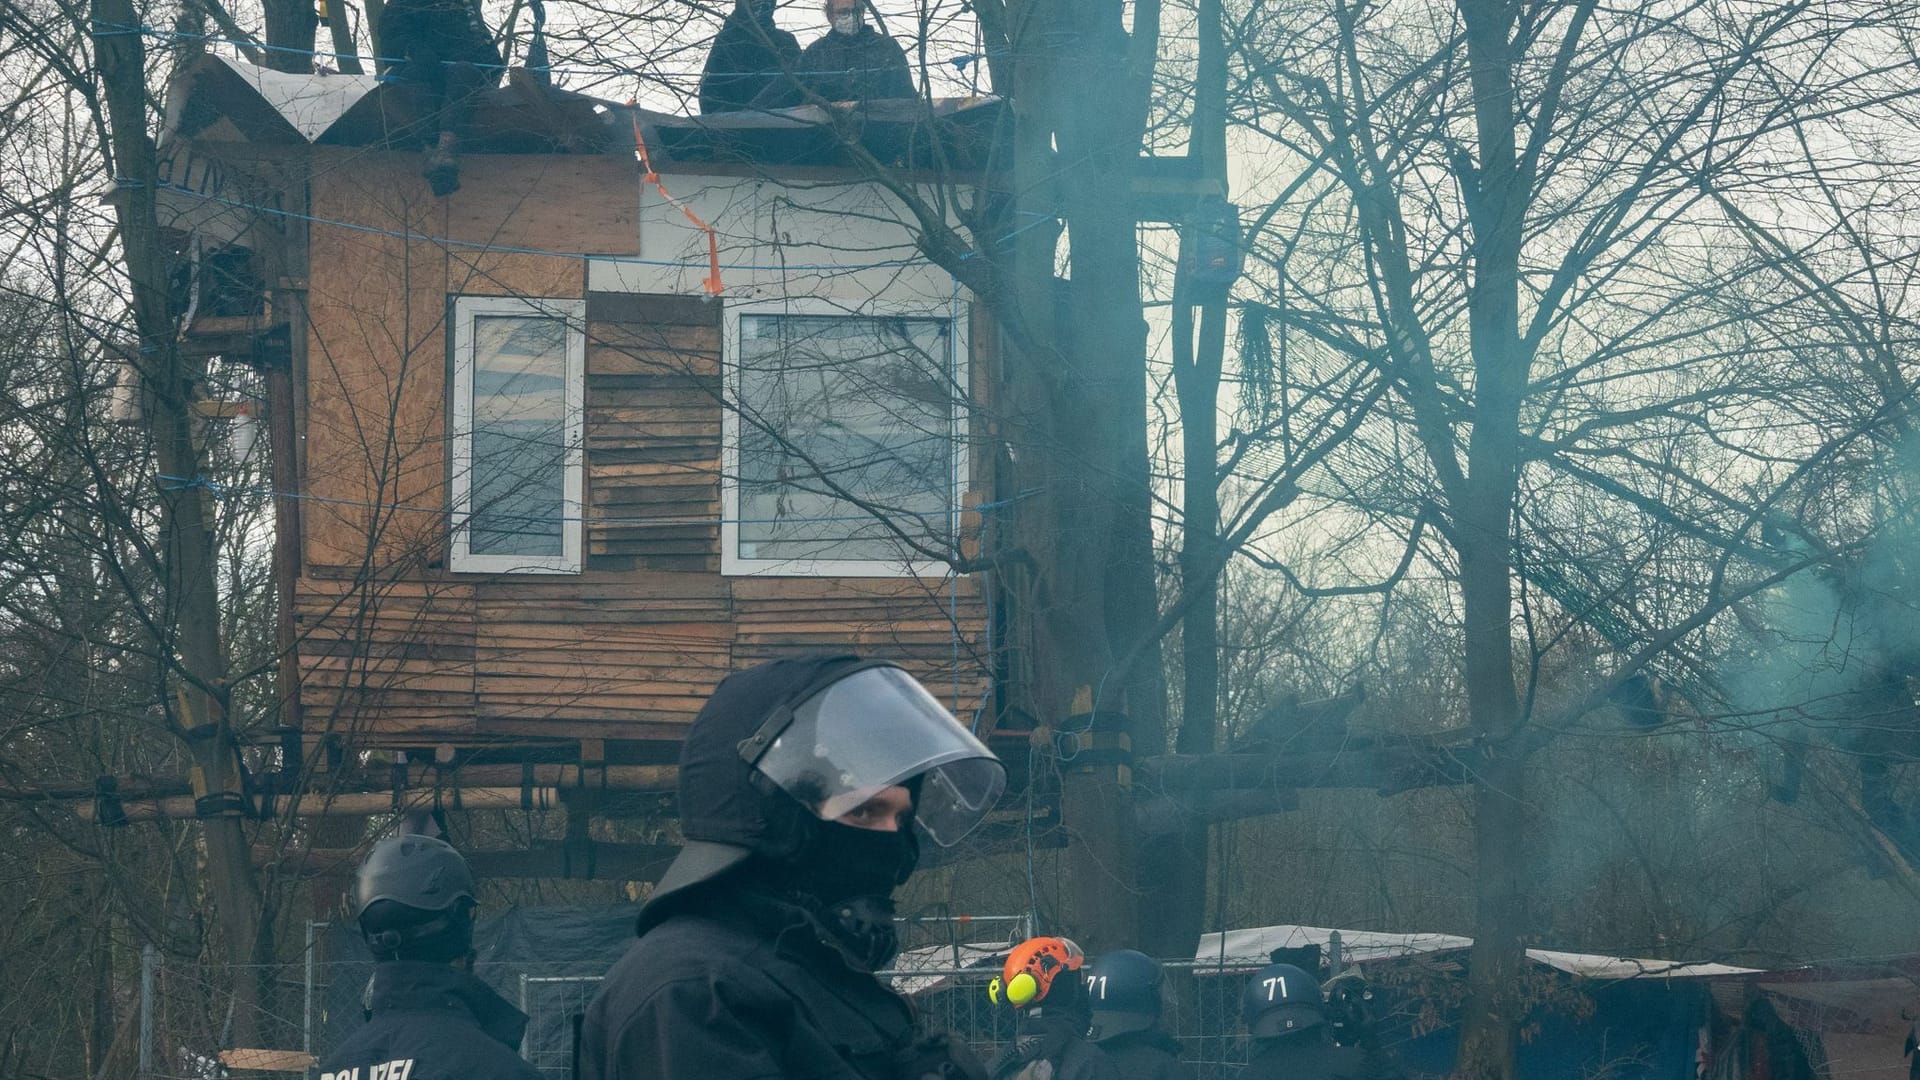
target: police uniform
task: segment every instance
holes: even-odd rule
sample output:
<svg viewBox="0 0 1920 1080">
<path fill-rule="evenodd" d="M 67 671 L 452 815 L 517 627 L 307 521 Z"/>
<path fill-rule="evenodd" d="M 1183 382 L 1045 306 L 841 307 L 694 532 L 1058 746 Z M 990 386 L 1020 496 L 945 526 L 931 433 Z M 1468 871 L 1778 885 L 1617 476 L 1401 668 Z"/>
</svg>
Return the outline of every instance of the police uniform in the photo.
<svg viewBox="0 0 1920 1080">
<path fill-rule="evenodd" d="M 371 989 L 371 1019 L 328 1056 L 320 1068 L 320 1080 L 540 1080 L 541 1074 L 517 1054 L 528 1018 L 473 975 L 447 964 L 415 961 L 390 961 L 377 964 Z"/>
<path fill-rule="evenodd" d="M 1118 1080 L 1193 1080 L 1195 1074 L 1192 1065 L 1179 1059 L 1181 1047 L 1172 1037 L 1156 1029 L 1126 1033 L 1101 1040 L 1097 1044 L 1111 1062 Z"/>
<path fill-rule="evenodd" d="M 1122 949 L 1101 954 L 1087 969 L 1086 985 L 1091 1009 L 1090 1038 L 1107 1056 L 1120 1080 L 1193 1080 L 1194 1069 L 1179 1059 L 1180 1045 L 1158 1027 L 1162 1006 L 1162 972 L 1159 963 L 1138 950 Z"/>
<path fill-rule="evenodd" d="M 1115 1066 L 1102 1049 L 1079 1037 L 1077 1032 L 1070 1036 L 1051 1037 L 1041 1032 L 1030 1032 L 1017 1038 L 993 1063 L 991 1080 L 1119 1080 Z"/>
<path fill-rule="evenodd" d="M 582 1041 L 582 1076 L 597 1078 L 818 1078 L 893 1078 L 915 1039 L 914 1017 L 905 1001 L 841 957 L 803 910 L 772 897 L 722 894 L 700 910 L 664 920 L 607 973 L 604 991 L 588 1009 Z"/>
<path fill-rule="evenodd" d="M 1241 1075 L 1241 1080 L 1401 1080 L 1402 1074 L 1383 1053 L 1356 1046 L 1343 1046 L 1333 1043 L 1321 1028 L 1315 1027 L 1294 1034 L 1255 1040 L 1248 1064 Z"/>
<path fill-rule="evenodd" d="M 679 796 L 685 846 L 640 914 L 636 944 L 608 973 L 582 1021 L 580 1075 L 588 1080 L 887 1080 L 967 1074 L 964 1051 L 918 1032 L 911 1006 L 874 976 L 894 955 L 891 891 L 911 873 L 918 851 L 911 820 L 899 831 L 856 828 L 837 820 L 862 793 L 897 784 L 916 792 L 915 817 L 936 842 L 951 843 L 975 823 L 1005 787 L 999 762 L 911 678 L 895 667 L 843 656 L 778 661 L 735 674 L 721 684 L 689 729 L 682 755 Z M 892 734 L 883 746 L 871 738 L 873 726 L 884 721 Z"/>
<path fill-rule="evenodd" d="M 1311 973 L 1290 964 L 1276 963 L 1261 970 L 1248 983 L 1242 997 L 1243 1017 L 1250 1036 L 1250 1058 L 1240 1080 L 1398 1080 L 1401 1074 L 1368 1038 L 1364 1046 L 1338 1044 L 1332 1039 L 1324 994 L 1318 981 Z"/>
</svg>

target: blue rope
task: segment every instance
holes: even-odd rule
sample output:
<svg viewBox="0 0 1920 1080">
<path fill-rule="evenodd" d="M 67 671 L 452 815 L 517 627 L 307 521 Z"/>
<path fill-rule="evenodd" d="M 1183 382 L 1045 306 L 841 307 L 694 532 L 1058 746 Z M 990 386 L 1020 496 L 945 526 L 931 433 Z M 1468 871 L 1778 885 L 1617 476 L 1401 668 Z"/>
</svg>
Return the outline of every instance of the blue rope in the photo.
<svg viewBox="0 0 1920 1080">
<path fill-rule="evenodd" d="M 406 62 L 406 58 L 310 49 L 267 44 L 253 40 L 159 28 L 145 24 L 96 23 L 92 32 L 93 37 L 138 35 L 164 41 L 188 41 L 313 58 L 340 59 L 344 57 L 371 61 L 377 64 L 396 65 Z M 672 79 L 698 81 L 702 76 L 697 72 L 655 72 L 642 76 L 638 70 L 627 68 L 559 68 L 548 66 L 530 67 L 526 70 L 560 74 L 603 76 L 612 71 L 621 71 L 645 78 L 667 81 Z M 969 64 L 1002 53 L 1002 49 L 974 53 L 960 54 L 942 61 L 962 70 Z M 753 77 L 773 77 L 797 74 L 787 70 L 726 72 L 730 76 Z M 513 66 L 504 64 L 471 64 L 481 70 L 506 71 Z M 843 68 L 847 73 L 874 73 L 889 70 L 885 68 Z M 444 64 L 453 64 L 459 61 L 440 61 Z"/>
<path fill-rule="evenodd" d="M 398 239 L 431 243 L 451 247 L 470 248 L 488 252 L 602 260 L 620 263 L 682 269 L 690 264 L 685 260 L 652 260 L 636 257 L 502 245 L 483 241 L 464 241 L 423 233 L 388 229 L 256 204 L 201 192 L 175 184 L 156 184 L 158 189 L 190 196 L 249 211 Z M 737 263 L 721 263 L 722 270 L 748 270 L 841 273 L 865 269 L 896 268 L 925 264 L 920 259 L 900 258 L 866 263 L 825 264 L 815 265 Z"/>
</svg>

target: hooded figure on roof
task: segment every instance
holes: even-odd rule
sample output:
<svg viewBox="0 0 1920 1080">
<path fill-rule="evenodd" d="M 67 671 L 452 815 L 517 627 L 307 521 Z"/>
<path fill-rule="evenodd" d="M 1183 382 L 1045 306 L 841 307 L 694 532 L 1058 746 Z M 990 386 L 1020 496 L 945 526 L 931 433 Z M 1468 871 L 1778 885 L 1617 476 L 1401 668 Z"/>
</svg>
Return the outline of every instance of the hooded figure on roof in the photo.
<svg viewBox="0 0 1920 1080">
<path fill-rule="evenodd" d="M 744 110 L 778 79 L 796 70 L 801 51 L 795 36 L 773 24 L 777 0 L 738 0 L 713 42 L 699 85 L 700 111 L 705 115 Z"/>
<path fill-rule="evenodd" d="M 379 48 L 389 75 L 409 92 L 426 150 L 422 172 L 436 196 L 447 196 L 459 188 L 457 155 L 476 96 L 498 85 L 504 61 L 473 0 L 387 0 L 378 25 Z"/>
<path fill-rule="evenodd" d="M 822 100 L 833 103 L 915 98 L 917 94 L 904 49 L 884 32 L 867 23 L 865 0 L 825 0 L 823 7 L 831 28 L 802 51 L 793 79 L 777 79 L 753 101 L 756 108 L 781 108 Z"/>
<path fill-rule="evenodd" d="M 978 1076 L 978 1066 L 961 1046 L 918 1032 L 910 1005 L 874 976 L 896 953 L 891 892 L 913 872 L 918 856 L 917 828 L 941 846 L 955 842 L 994 806 L 1006 782 L 1001 763 L 918 682 L 895 665 L 843 655 L 775 661 L 729 676 L 687 730 L 679 774 L 679 807 L 685 844 L 639 915 L 639 940 L 609 972 L 585 1016 L 580 1039 L 580 1076 L 596 1080 L 670 1080 L 731 1077 L 885 1080 Z"/>
</svg>

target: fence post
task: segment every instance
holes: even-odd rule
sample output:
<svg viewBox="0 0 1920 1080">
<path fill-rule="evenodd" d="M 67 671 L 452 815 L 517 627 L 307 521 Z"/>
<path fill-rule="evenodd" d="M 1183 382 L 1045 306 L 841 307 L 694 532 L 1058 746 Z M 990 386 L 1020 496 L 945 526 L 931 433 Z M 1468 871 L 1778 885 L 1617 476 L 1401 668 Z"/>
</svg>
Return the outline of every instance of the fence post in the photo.
<svg viewBox="0 0 1920 1080">
<path fill-rule="evenodd" d="M 523 971 L 519 976 L 519 1004 L 521 1013 L 526 1016 L 531 1017 L 530 1005 L 529 978 L 527 973 Z M 527 1034 L 523 1034 L 520 1049 L 520 1053 L 523 1059 L 530 1061 L 530 1039 Z"/>
<path fill-rule="evenodd" d="M 307 920 L 305 930 L 302 1051 L 309 1055 L 313 1055 L 313 1041 L 316 929 L 317 923 Z"/>
<path fill-rule="evenodd" d="M 152 1080 L 154 1067 L 154 1003 L 159 953 L 155 945 L 149 943 L 143 946 L 141 958 L 138 1064 L 138 1077 L 142 1080 Z"/>
<path fill-rule="evenodd" d="M 1328 973 L 1329 979 L 1339 976 L 1344 969 L 1343 947 L 1342 936 L 1338 930 L 1334 930 L 1329 934 L 1328 951 Z"/>
</svg>

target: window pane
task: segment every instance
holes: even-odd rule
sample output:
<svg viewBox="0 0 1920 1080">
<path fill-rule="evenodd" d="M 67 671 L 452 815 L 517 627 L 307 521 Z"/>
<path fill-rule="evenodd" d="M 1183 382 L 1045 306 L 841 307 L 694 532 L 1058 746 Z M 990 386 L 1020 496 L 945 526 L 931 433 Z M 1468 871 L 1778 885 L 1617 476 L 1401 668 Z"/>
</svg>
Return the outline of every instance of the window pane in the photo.
<svg viewBox="0 0 1920 1080">
<path fill-rule="evenodd" d="M 563 319 L 533 316 L 476 316 L 474 320 L 472 470 L 470 481 L 469 551 L 474 555 L 564 556 L 563 536 L 566 409 L 566 325 Z"/>
<path fill-rule="evenodd" d="M 740 321 L 740 399 L 739 558 L 769 560 L 849 560 L 899 562 L 916 554 L 899 540 L 901 533 L 937 548 L 946 546 L 955 478 L 954 381 L 951 330 L 947 320 L 742 314 Z"/>
</svg>

